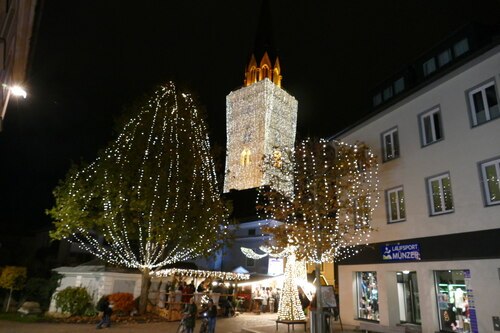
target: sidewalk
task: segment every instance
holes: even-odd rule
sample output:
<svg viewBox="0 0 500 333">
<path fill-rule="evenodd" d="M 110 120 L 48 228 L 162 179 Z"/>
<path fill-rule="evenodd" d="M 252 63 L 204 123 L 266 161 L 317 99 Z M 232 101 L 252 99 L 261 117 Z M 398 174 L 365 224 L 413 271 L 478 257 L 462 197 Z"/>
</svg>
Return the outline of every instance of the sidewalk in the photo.
<svg viewBox="0 0 500 333">
<path fill-rule="evenodd" d="M 175 333 L 180 322 L 167 322 L 138 324 L 134 323 L 121 323 L 114 325 L 109 329 L 97 330 L 94 324 L 74 324 L 52 323 L 23 323 L 4 321 L 0 321 L 0 333 L 82 333 L 86 332 L 119 333 Z M 279 324 L 277 331 L 275 322 L 277 314 L 264 314 L 258 315 L 251 313 L 243 313 L 238 316 L 230 318 L 217 318 L 216 333 L 287 333 L 287 325 Z M 291 326 L 289 332 L 303 333 L 303 325 L 297 325 L 294 332 Z M 334 332 L 341 332 L 339 323 L 334 323 Z M 195 329 L 196 333 L 199 331 L 200 323 L 198 320 Z M 344 333 L 354 333 L 354 331 L 344 329 Z"/>
</svg>

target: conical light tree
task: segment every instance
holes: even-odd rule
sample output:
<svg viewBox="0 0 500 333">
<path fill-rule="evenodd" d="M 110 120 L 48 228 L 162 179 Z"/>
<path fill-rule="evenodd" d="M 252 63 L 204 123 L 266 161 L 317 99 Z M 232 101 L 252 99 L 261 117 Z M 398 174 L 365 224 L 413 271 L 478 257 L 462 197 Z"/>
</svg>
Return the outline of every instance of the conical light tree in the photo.
<svg viewBox="0 0 500 333">
<path fill-rule="evenodd" d="M 150 272 L 162 266 L 204 255 L 219 248 L 228 235 L 225 211 L 218 194 L 215 174 L 205 122 L 192 96 L 179 90 L 174 83 L 170 82 L 159 87 L 139 105 L 135 115 L 125 125 L 116 140 L 112 141 L 91 165 L 75 168 L 68 173 L 67 178 L 53 191 L 57 204 L 48 212 L 54 219 L 55 230 L 50 235 L 55 239 L 67 239 L 79 243 L 81 247 L 108 263 L 140 270 L 142 274 L 142 287 L 140 301 L 140 313 L 145 312 L 150 280 Z"/>
<path fill-rule="evenodd" d="M 264 216 L 284 223 L 265 230 L 273 235 L 272 244 L 279 248 L 293 247 L 298 260 L 316 264 L 317 298 L 317 309 L 321 308 L 321 295 L 319 285 L 320 264 L 356 254 L 360 245 L 367 244 L 372 230 L 371 223 L 372 213 L 378 202 L 378 182 L 377 173 L 378 165 L 375 157 L 368 147 L 362 144 L 351 145 L 340 142 L 308 139 L 303 141 L 293 150 L 277 150 L 272 155 L 264 157 L 263 167 L 270 175 L 266 185 L 259 189 L 258 207 Z M 318 332 L 321 332 L 322 319 L 317 319 Z"/>
</svg>

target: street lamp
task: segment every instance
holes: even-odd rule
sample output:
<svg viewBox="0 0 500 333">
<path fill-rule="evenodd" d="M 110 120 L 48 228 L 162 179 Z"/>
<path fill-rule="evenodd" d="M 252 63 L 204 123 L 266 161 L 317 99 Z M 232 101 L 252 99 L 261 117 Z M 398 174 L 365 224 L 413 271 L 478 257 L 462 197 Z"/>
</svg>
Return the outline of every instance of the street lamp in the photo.
<svg viewBox="0 0 500 333">
<path fill-rule="evenodd" d="M 5 115 L 9 101 L 11 94 L 15 96 L 21 96 L 26 99 L 27 94 L 25 90 L 21 87 L 16 85 L 12 86 L 6 85 L 7 84 L 2 84 L 2 88 L 7 89 L 7 95 L 4 102 L 1 115 L 0 118 L 0 131 L 2 131 L 2 124 L 5 117 Z"/>
</svg>

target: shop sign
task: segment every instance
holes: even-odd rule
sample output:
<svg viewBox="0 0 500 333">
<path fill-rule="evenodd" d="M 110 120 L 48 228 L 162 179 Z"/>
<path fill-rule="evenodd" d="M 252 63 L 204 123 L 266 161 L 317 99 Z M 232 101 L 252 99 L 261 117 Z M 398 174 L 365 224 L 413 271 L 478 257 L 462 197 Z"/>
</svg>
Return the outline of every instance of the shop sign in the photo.
<svg viewBox="0 0 500 333">
<path fill-rule="evenodd" d="M 418 243 L 411 244 L 390 244 L 381 246 L 382 260 L 385 261 L 417 261 L 421 260 L 420 252 L 420 248 Z"/>
</svg>

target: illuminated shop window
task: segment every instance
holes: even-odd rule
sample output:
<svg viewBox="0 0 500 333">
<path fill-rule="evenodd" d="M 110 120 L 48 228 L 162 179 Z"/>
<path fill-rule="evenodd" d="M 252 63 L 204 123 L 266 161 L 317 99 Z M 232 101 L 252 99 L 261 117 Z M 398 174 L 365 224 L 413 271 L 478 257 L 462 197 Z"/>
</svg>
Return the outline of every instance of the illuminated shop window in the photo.
<svg viewBox="0 0 500 333">
<path fill-rule="evenodd" d="M 434 271 L 435 278 L 437 302 L 437 306 L 439 313 L 440 332 L 459 332 L 468 333 L 472 332 L 471 327 L 471 320 L 467 290 L 465 282 L 465 270 L 447 270 L 443 271 Z"/>
<path fill-rule="evenodd" d="M 378 289 L 377 276 L 377 272 L 357 272 L 357 305 L 358 319 L 363 319 L 375 321 L 379 321 Z"/>
</svg>

